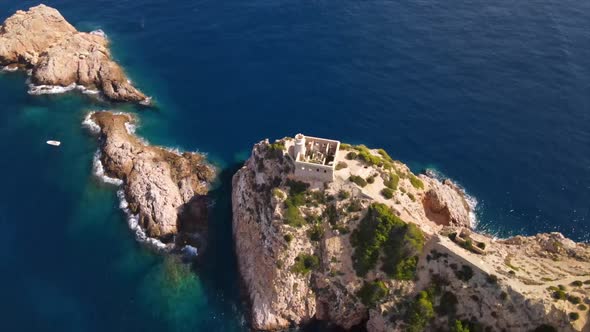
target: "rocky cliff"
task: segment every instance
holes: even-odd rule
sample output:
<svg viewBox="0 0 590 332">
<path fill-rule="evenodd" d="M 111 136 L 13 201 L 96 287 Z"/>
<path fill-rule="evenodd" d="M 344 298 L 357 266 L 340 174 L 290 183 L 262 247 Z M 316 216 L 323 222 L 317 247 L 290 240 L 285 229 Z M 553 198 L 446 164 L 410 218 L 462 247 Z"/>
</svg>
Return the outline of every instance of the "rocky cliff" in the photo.
<svg viewBox="0 0 590 332">
<path fill-rule="evenodd" d="M 7 19 L 0 28 L 0 65 L 15 69 L 20 68 L 29 69 L 32 76 L 33 92 L 40 93 L 48 91 L 57 86 L 63 89 L 79 86 L 92 90 L 99 89 L 110 100 L 149 103 L 149 99 L 132 85 L 119 65 L 112 60 L 108 47 L 108 41 L 103 33 L 90 33 L 78 32 L 57 10 L 44 5 L 40 5 L 31 8 L 27 11 L 19 11 Z"/>
<path fill-rule="evenodd" d="M 207 163 L 202 155 L 195 153 L 178 153 L 159 147 L 148 145 L 134 135 L 130 129 L 135 122 L 134 117 L 128 114 L 105 112 L 89 113 L 88 121 L 96 134 L 100 136 L 100 160 L 107 175 L 122 180 L 125 198 L 131 214 L 137 217 L 139 225 L 148 237 L 157 239 L 172 246 L 176 244 L 191 243 L 191 236 L 206 231 L 207 205 L 206 196 L 210 182 L 214 176 L 214 169 Z M 202 247 L 203 243 L 196 243 L 195 246 Z"/>
<path fill-rule="evenodd" d="M 368 331 L 420 331 L 424 330 L 479 331 L 530 331 L 538 328 L 550 331 L 579 331 L 589 328 L 587 306 L 590 290 L 590 248 L 585 244 L 576 243 L 556 233 L 499 240 L 470 231 L 472 211 L 464 191 L 449 180 L 443 181 L 424 175 L 415 176 L 404 164 L 392 159 L 385 151 L 342 145 L 336 160 L 335 181 L 327 184 L 302 182 L 293 177 L 294 164 L 288 152 L 294 141 L 288 138 L 270 144 L 267 140 L 256 144 L 249 159 L 233 178 L 233 229 L 240 272 L 250 299 L 252 327 L 263 330 L 280 330 L 317 319 L 348 329 L 363 325 Z"/>
</svg>

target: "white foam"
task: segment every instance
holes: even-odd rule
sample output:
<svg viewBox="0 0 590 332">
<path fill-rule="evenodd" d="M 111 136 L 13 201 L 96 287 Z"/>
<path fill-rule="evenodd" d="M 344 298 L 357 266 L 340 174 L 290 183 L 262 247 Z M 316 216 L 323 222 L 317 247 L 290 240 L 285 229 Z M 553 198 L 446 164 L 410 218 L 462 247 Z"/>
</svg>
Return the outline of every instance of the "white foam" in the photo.
<svg viewBox="0 0 590 332">
<path fill-rule="evenodd" d="M 4 72 L 14 72 L 18 70 L 19 68 L 16 66 L 6 66 L 2 67 L 1 71 Z"/>
<path fill-rule="evenodd" d="M 132 135 L 135 134 L 137 127 L 136 125 L 128 122 L 125 122 L 125 127 L 128 133 Z"/>
<path fill-rule="evenodd" d="M 101 29 L 97 29 L 97 30 L 92 31 L 88 34 L 95 35 L 96 35 L 104 37 L 106 39 L 108 38 L 105 32 Z"/>
<path fill-rule="evenodd" d="M 154 249 L 158 251 L 165 252 L 169 251 L 170 247 L 158 240 L 147 236 L 144 231 L 139 224 L 139 219 L 138 215 L 134 215 L 128 207 L 128 203 L 125 198 L 124 192 L 121 188 L 117 192 L 117 196 L 120 202 L 119 206 L 121 210 L 123 210 L 126 215 L 129 228 L 133 231 L 137 241 L 145 244 Z"/>
<path fill-rule="evenodd" d="M 147 106 L 151 106 L 152 104 L 152 97 L 147 97 L 147 98 L 139 102 L 140 105 Z"/>
<path fill-rule="evenodd" d="M 476 210 L 478 207 L 478 200 L 473 196 L 469 194 L 463 186 L 459 183 L 453 180 L 451 180 L 462 192 L 468 205 L 470 209 L 469 215 L 471 228 L 474 229 L 476 228 L 479 222 L 476 214 Z M 433 168 L 430 168 L 425 171 L 426 175 L 443 183 L 445 179 L 449 179 L 443 173 Z"/>
<path fill-rule="evenodd" d="M 47 85 L 36 85 L 29 83 L 28 85 L 29 87 L 28 94 L 33 95 L 59 94 L 65 93 L 70 91 L 77 90 L 83 93 L 83 94 L 96 95 L 100 93 L 100 91 L 86 88 L 84 86 L 73 83 L 67 86 Z M 30 82 L 30 80 L 27 81 Z"/>
<path fill-rule="evenodd" d="M 101 129 L 100 128 L 97 123 L 93 121 L 91 117 L 96 112 L 89 112 L 84 119 L 83 123 L 82 121 L 82 126 L 88 129 L 91 133 L 95 134 L 99 134 Z"/>
<path fill-rule="evenodd" d="M 105 173 L 103 165 L 100 159 L 101 157 L 101 153 L 99 149 L 94 155 L 93 160 L 93 174 L 103 181 L 105 183 L 112 184 L 117 186 L 121 186 L 123 183 L 123 181 L 119 179 L 110 177 L 107 175 Z"/>
</svg>

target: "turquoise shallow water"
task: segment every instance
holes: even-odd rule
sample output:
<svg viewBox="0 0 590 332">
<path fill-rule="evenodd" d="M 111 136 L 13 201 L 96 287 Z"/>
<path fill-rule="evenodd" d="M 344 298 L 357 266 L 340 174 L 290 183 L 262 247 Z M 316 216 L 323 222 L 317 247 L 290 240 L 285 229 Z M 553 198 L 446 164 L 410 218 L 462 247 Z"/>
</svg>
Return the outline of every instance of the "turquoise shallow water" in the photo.
<svg viewBox="0 0 590 332">
<path fill-rule="evenodd" d="M 128 105 L 107 105 L 77 94 L 35 97 L 27 95 L 22 73 L 0 74 L 0 166 L 3 176 L 0 200 L 0 284 L 4 285 L 0 306 L 6 331 L 244 331 L 244 317 L 231 238 L 230 179 L 238 164 L 247 157 L 252 144 L 265 137 L 276 138 L 301 132 L 384 148 L 417 171 L 430 166 L 460 182 L 478 201 L 479 228 L 500 235 L 558 230 L 577 240 L 590 239 L 590 94 L 590 5 L 586 2 L 543 0 L 532 3 L 469 1 L 349 1 L 331 2 L 212 0 L 83 1 L 47 0 L 81 30 L 103 29 L 109 36 L 115 58 L 125 67 L 133 81 L 157 100 L 158 108 L 147 110 Z M 212 193 L 216 203 L 212 212 L 210 250 L 202 265 L 192 270 L 154 254 L 137 244 L 127 227 L 112 186 L 101 184 L 90 173 L 96 142 L 80 125 L 87 111 L 109 108 L 138 113 L 141 123 L 138 133 L 153 143 L 207 153 L 222 171 L 218 187 Z M 1 18 L 36 3 L 9 0 L 0 5 Z M 48 138 L 64 142 L 58 150 L 44 144 Z"/>
</svg>

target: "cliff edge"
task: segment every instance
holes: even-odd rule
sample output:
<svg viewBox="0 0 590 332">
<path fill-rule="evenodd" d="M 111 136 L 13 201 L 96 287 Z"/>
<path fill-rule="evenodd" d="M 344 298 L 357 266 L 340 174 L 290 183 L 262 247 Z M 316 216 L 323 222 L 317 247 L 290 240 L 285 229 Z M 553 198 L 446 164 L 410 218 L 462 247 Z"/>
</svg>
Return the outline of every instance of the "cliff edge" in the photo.
<svg viewBox="0 0 590 332">
<path fill-rule="evenodd" d="M 590 249 L 588 245 L 574 242 L 557 233 L 499 240 L 471 231 L 473 210 L 463 190 L 449 180 L 440 181 L 425 175 L 415 175 L 402 163 L 394 160 L 384 151 L 342 144 L 333 161 L 335 167 L 333 182 L 320 182 L 295 176 L 296 163 L 293 154 L 294 139 L 286 138 L 271 144 L 268 140 L 255 144 L 251 156 L 233 178 L 233 230 L 240 272 L 249 297 L 253 329 L 278 330 L 320 319 L 347 330 L 358 325 L 370 331 L 503 331 L 584 331 L 588 329 L 588 305 L 590 290 Z"/>
<path fill-rule="evenodd" d="M 9 70 L 15 70 L 19 68 L 30 70 L 32 85 L 30 92 L 34 94 L 47 93 L 56 89 L 61 90 L 73 88 L 78 86 L 88 90 L 100 90 L 105 96 L 114 101 L 139 102 L 149 105 L 150 99 L 132 85 L 119 65 L 112 60 L 108 47 L 108 41 L 103 33 L 99 32 L 86 33 L 77 31 L 56 9 L 43 5 L 39 5 L 26 11 L 18 11 L 0 26 L 0 66 L 5 66 Z"/>
</svg>

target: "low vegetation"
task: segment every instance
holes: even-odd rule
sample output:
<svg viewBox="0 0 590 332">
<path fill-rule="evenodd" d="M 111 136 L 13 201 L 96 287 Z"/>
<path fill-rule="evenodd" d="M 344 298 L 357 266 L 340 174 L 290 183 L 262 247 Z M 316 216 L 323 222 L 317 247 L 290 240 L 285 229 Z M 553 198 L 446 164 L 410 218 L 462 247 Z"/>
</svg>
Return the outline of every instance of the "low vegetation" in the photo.
<svg viewBox="0 0 590 332">
<path fill-rule="evenodd" d="M 360 299 L 363 304 L 369 307 L 373 307 L 383 299 L 388 293 L 388 289 L 383 281 L 376 281 L 374 282 L 365 282 L 361 289 L 357 293 L 357 295 Z"/>
<path fill-rule="evenodd" d="M 309 272 L 318 268 L 319 266 L 319 258 L 316 256 L 308 254 L 300 254 L 295 258 L 295 262 L 291 269 L 292 272 L 304 275 L 309 273 Z"/>
<path fill-rule="evenodd" d="M 364 187 L 367 185 L 367 181 L 363 178 L 359 176 L 355 175 L 351 175 L 349 179 L 349 181 L 353 182 L 354 183 L 360 187 Z"/>
<path fill-rule="evenodd" d="M 281 141 L 277 141 L 277 142 L 270 144 L 267 156 L 273 159 L 277 159 L 282 157 L 283 156 L 283 152 L 285 149 L 284 143 Z"/>
<path fill-rule="evenodd" d="M 394 191 L 397 190 L 400 178 L 398 175 L 392 172 L 390 174 L 389 172 L 389 177 L 388 179 L 384 181 L 384 185 L 388 188 Z"/>
<path fill-rule="evenodd" d="M 424 189 L 424 185 L 422 181 L 414 175 L 412 173 L 409 178 L 410 182 L 414 188 L 419 189 Z"/>
<path fill-rule="evenodd" d="M 393 190 L 389 188 L 384 188 L 381 190 L 381 194 L 384 198 L 389 199 L 393 198 L 394 194 Z"/>
<path fill-rule="evenodd" d="M 419 332 L 424 331 L 426 327 L 430 321 L 434 316 L 433 301 L 432 297 L 425 291 L 421 291 L 410 305 L 406 313 L 405 320 L 407 325 L 405 331 L 414 332 Z"/>
<path fill-rule="evenodd" d="M 340 163 L 339 161 L 335 167 L 336 170 L 340 170 L 348 167 L 348 164 L 346 162 L 342 162 L 342 160 Z"/>
<path fill-rule="evenodd" d="M 354 248 L 353 263 L 357 275 L 362 276 L 366 275 L 371 269 L 375 268 L 382 253 L 383 260 L 382 269 L 391 277 L 396 279 L 407 280 L 414 278 L 419 255 L 424 245 L 424 236 L 419 228 L 412 224 L 407 224 L 402 220 L 386 205 L 374 202 L 369 208 L 367 213 L 351 236 L 351 242 Z"/>
</svg>

